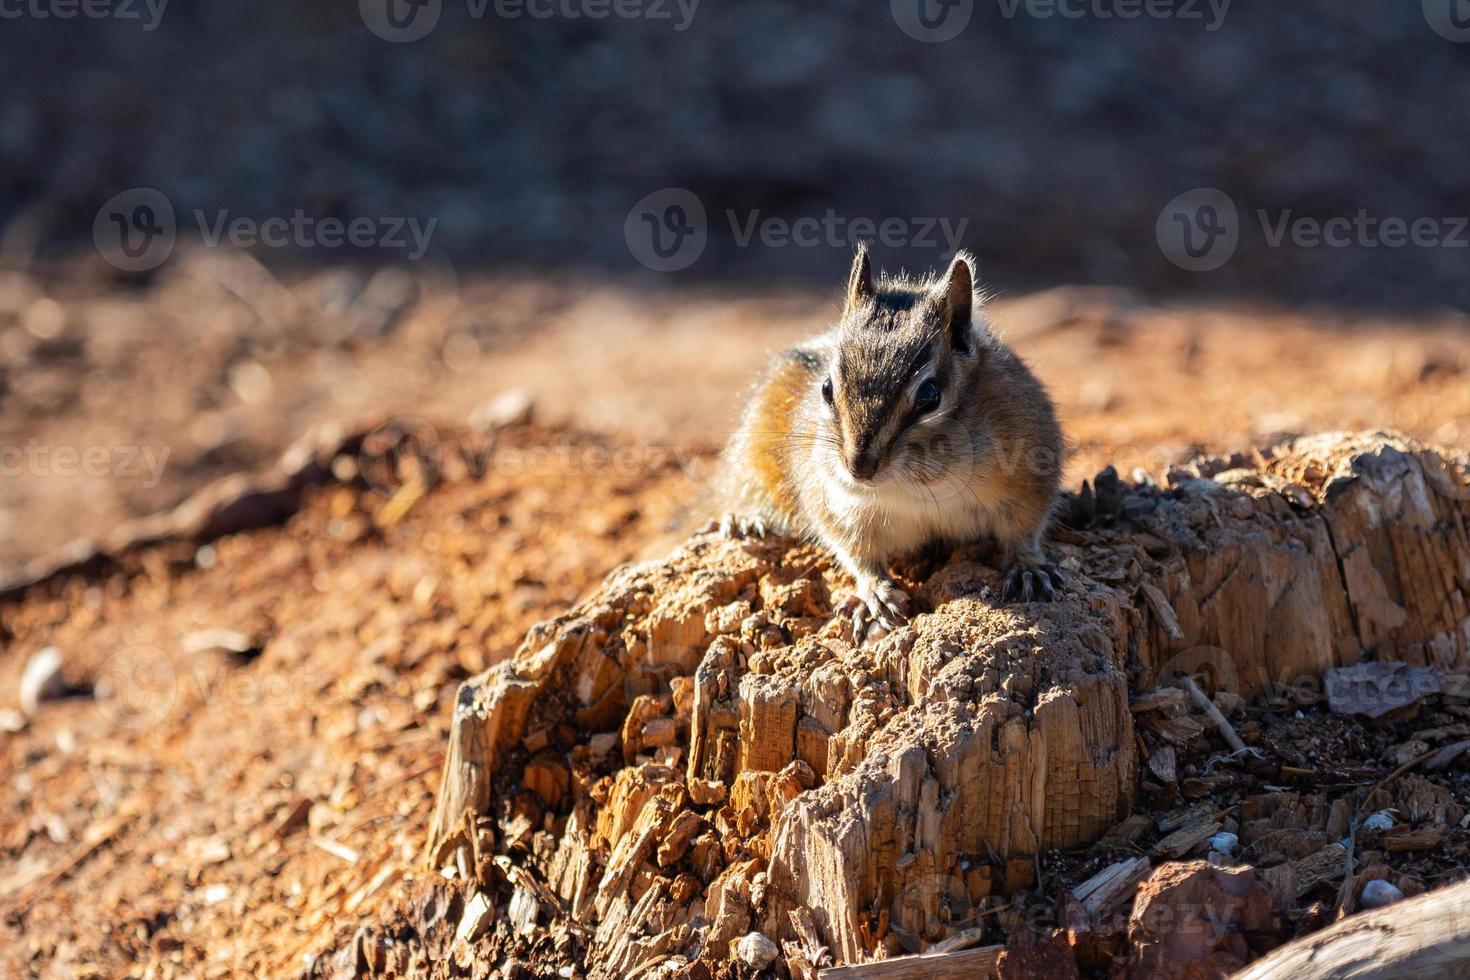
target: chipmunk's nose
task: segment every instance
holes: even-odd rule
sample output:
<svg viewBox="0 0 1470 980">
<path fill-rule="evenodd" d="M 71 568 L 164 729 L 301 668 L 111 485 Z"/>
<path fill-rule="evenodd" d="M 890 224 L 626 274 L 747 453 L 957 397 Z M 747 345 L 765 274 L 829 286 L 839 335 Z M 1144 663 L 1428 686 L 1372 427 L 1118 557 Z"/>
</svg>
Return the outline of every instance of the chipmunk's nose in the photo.
<svg viewBox="0 0 1470 980">
<path fill-rule="evenodd" d="M 861 447 L 854 451 L 850 452 L 846 460 L 846 464 L 849 471 L 854 478 L 861 481 L 871 480 L 876 474 L 879 468 L 878 452 L 873 447 Z"/>
</svg>

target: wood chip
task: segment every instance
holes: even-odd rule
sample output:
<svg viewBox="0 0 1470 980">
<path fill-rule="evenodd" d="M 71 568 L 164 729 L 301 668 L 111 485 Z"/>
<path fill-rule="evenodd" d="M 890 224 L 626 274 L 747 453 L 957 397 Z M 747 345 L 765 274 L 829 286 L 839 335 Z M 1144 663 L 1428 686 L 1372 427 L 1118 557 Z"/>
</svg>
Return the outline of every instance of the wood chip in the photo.
<svg viewBox="0 0 1470 980">
<path fill-rule="evenodd" d="M 483 933 L 494 911 L 493 903 L 485 892 L 476 890 L 467 901 L 456 929 L 455 936 L 456 941 L 473 942 Z"/>
<path fill-rule="evenodd" d="M 1149 771 L 1159 778 L 1164 784 L 1171 785 L 1178 782 L 1176 751 L 1172 746 L 1164 745 L 1155 750 L 1150 756 L 1148 762 Z"/>
<path fill-rule="evenodd" d="M 1447 828 L 1442 825 L 1429 825 L 1416 828 L 1403 826 L 1382 832 L 1378 839 L 1378 844 L 1388 851 L 1397 852 L 1427 850 L 1438 846 L 1443 843 L 1447 835 Z"/>
<path fill-rule="evenodd" d="M 1206 818 L 1185 825 L 1162 839 L 1155 845 L 1151 852 L 1152 856 L 1166 858 L 1180 858 L 1196 848 L 1222 829 L 1222 823 L 1212 818 Z"/>
<path fill-rule="evenodd" d="M 1156 586 L 1148 582 L 1142 582 L 1140 588 L 1150 608 L 1169 637 L 1175 640 L 1182 640 L 1185 636 L 1175 612 L 1164 593 Z"/>
<path fill-rule="evenodd" d="M 997 977 L 1000 959 L 1005 946 L 993 945 L 976 949 L 945 953 L 904 956 L 876 962 L 826 969 L 819 972 L 819 980 L 986 980 Z"/>
<path fill-rule="evenodd" d="M 1470 740 L 1461 740 L 1445 746 L 1440 749 L 1427 759 L 1423 765 L 1426 770 L 1435 771 L 1447 768 L 1470 748 Z"/>
<path fill-rule="evenodd" d="M 1130 709 L 1136 715 L 1157 711 L 1168 711 L 1176 713 L 1185 710 L 1188 700 L 1186 693 L 1176 687 L 1160 687 L 1135 697 L 1130 703 Z"/>
<path fill-rule="evenodd" d="M 359 859 L 359 853 L 353 849 L 328 838 L 316 836 L 311 839 L 311 844 L 319 849 L 338 857 L 350 864 L 355 864 Z"/>
<path fill-rule="evenodd" d="M 1346 850 L 1340 843 L 1334 842 L 1292 863 L 1293 870 L 1296 877 L 1296 894 L 1299 899 L 1308 894 L 1320 883 L 1337 879 L 1345 873 L 1345 861 Z"/>
<path fill-rule="evenodd" d="M 1187 693 L 1197 708 L 1201 710 L 1216 728 L 1233 752 L 1245 752 L 1247 747 L 1226 717 L 1204 693 L 1192 677 L 1182 677 L 1177 682 Z"/>
<path fill-rule="evenodd" d="M 238 655 L 244 655 L 258 649 L 258 645 L 247 635 L 239 631 L 222 628 L 212 628 L 190 632 L 183 637 L 181 644 L 182 651 L 187 654 L 197 654 L 217 650 L 221 650 Z"/>
<path fill-rule="evenodd" d="M 1151 871 L 1151 863 L 1148 858 L 1140 856 L 1113 864 L 1094 875 L 1073 889 L 1073 895 L 1091 915 L 1095 916 L 1113 910 L 1131 899 L 1138 885 Z"/>
<path fill-rule="evenodd" d="M 276 821 L 271 830 L 271 837 L 277 839 L 283 838 L 295 830 L 305 826 L 311 809 L 312 801 L 306 798 L 299 798 L 283 811 Z"/>
</svg>

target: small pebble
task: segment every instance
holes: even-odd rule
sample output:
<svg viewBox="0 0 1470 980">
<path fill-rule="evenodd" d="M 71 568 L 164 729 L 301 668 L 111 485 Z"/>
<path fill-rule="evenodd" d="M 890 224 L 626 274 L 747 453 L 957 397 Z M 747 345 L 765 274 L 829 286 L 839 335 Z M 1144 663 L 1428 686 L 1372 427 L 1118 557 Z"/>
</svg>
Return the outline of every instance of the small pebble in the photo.
<svg viewBox="0 0 1470 980">
<path fill-rule="evenodd" d="M 19 699 L 21 712 L 28 717 L 34 715 L 41 702 L 61 697 L 66 693 L 66 685 L 62 675 L 61 653 L 56 647 L 47 647 L 32 655 L 24 671 L 20 682 Z"/>
<path fill-rule="evenodd" d="M 1394 819 L 1385 811 L 1379 811 L 1372 814 L 1364 820 L 1361 826 L 1365 830 L 1386 830 L 1391 829 L 1394 825 Z"/>
<path fill-rule="evenodd" d="M 774 961 L 778 953 L 775 943 L 759 932 L 750 932 L 736 942 L 736 956 L 741 962 L 755 970 L 761 970 Z"/>
<path fill-rule="evenodd" d="M 1361 905 L 1366 909 L 1376 909 L 1396 902 L 1404 898 L 1402 891 L 1394 885 L 1383 879 L 1374 879 L 1367 882 L 1363 887 L 1360 898 Z"/>
<path fill-rule="evenodd" d="M 478 431 L 486 432 L 527 422 L 532 418 L 534 410 L 534 399 L 530 392 L 522 387 L 503 392 L 474 409 L 470 416 L 470 425 Z"/>
<path fill-rule="evenodd" d="M 1212 836 L 1209 840 L 1209 847 L 1223 855 L 1228 856 L 1232 855 L 1239 841 L 1238 835 L 1226 831 L 1222 831 Z"/>
</svg>

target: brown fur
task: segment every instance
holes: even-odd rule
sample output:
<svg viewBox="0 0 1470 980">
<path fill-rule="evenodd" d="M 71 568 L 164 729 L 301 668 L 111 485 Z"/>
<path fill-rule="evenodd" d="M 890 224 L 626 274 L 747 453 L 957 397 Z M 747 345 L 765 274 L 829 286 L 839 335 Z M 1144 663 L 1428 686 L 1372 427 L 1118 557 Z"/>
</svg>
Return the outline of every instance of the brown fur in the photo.
<svg viewBox="0 0 1470 980">
<path fill-rule="evenodd" d="M 855 575 L 859 590 L 880 620 L 895 620 L 902 596 L 887 578 L 888 561 L 933 539 L 966 539 L 989 533 L 1006 547 L 1014 590 L 1023 598 L 1048 597 L 1060 576 L 1043 560 L 1039 544 L 1056 498 L 1063 441 L 1046 391 L 1024 364 L 988 327 L 981 311 L 983 298 L 973 293 L 969 256 L 960 255 L 945 275 L 924 280 L 892 279 L 873 284 L 865 252 L 859 252 L 850 274 L 843 317 L 829 332 L 780 356 L 754 390 L 741 425 L 725 453 L 725 487 L 736 530 L 771 530 L 810 537 L 826 545 Z M 927 380 L 942 394 L 937 406 L 926 411 L 918 396 Z M 832 379 L 832 404 L 823 397 L 823 381 Z"/>
<path fill-rule="evenodd" d="M 791 475 L 793 455 L 801 449 L 794 433 L 801 402 L 811 389 L 816 362 L 799 350 L 788 350 L 778 357 L 758 384 L 748 404 L 740 427 L 726 451 L 726 497 L 736 512 L 764 515 L 772 527 L 785 533 L 796 533 L 800 523 L 800 509 Z"/>
</svg>

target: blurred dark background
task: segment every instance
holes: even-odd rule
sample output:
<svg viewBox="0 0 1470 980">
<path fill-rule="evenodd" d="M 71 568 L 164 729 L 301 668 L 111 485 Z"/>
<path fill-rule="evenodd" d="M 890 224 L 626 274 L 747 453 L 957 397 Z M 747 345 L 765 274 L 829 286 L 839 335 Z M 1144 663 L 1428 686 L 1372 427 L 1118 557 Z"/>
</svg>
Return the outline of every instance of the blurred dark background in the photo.
<svg viewBox="0 0 1470 980">
<path fill-rule="evenodd" d="M 564 0 L 0 0 L 0 570 L 171 506 L 220 477 L 265 469 L 313 426 L 406 414 L 458 425 L 512 387 L 526 391 L 542 417 L 648 444 L 717 448 L 768 351 L 822 329 L 857 237 L 873 238 L 880 266 L 927 270 L 968 247 L 1000 299 L 994 308 L 1057 392 L 1085 470 L 1143 442 L 1176 459 L 1202 446 L 1235 448 L 1289 429 L 1393 425 L 1455 445 L 1470 437 L 1462 374 L 1470 371 L 1469 209 L 1470 1 L 1264 0 Z M 1357 216 L 1425 223 L 1445 242 L 1381 244 L 1377 230 L 1350 229 L 1340 245 L 1268 237 L 1281 219 L 1350 222 Z M 291 222 L 300 213 L 311 225 L 282 245 L 208 247 L 200 228 Z M 370 234 L 357 247 L 323 239 L 318 221 L 365 222 Z"/>
<path fill-rule="evenodd" d="M 1470 47 L 1435 32 L 1436 4 L 1325 0 L 1218 5 L 1180 0 L 1173 18 L 1036 17 L 1004 0 L 975 0 L 949 12 L 971 18 L 956 38 L 937 44 L 914 39 L 901 28 L 903 1 L 703 0 L 690 13 L 669 0 L 646 0 L 645 9 L 667 17 L 505 17 L 473 0 L 428 0 L 439 19 L 422 40 L 392 44 L 369 29 L 376 0 L 268 4 L 173 0 L 157 15 L 141 0 L 127 0 L 127 18 L 8 16 L 0 24 L 0 211 L 7 262 L 29 262 L 87 247 L 101 203 L 128 187 L 159 188 L 185 217 L 195 208 L 245 215 L 417 216 L 437 219 L 431 251 L 461 268 L 487 263 L 648 275 L 627 249 L 623 225 L 634 202 L 667 186 L 692 190 L 709 213 L 708 247 L 679 277 L 701 279 L 831 278 L 841 263 L 829 247 L 741 248 L 725 212 L 748 216 L 967 219 L 962 244 L 978 251 L 986 277 L 1010 291 L 1061 282 L 1119 283 L 1149 290 L 1411 308 L 1470 304 L 1466 247 L 1266 247 L 1256 209 L 1306 216 L 1450 217 L 1470 212 L 1464 161 L 1470 158 Z M 1165 259 L 1153 235 L 1161 207 L 1196 187 L 1219 187 L 1239 206 L 1243 231 L 1236 257 L 1208 275 L 1183 271 Z M 943 260 L 943 244 L 905 248 L 896 259 L 917 268 Z M 268 263 L 323 257 L 272 251 Z M 67 0 L 25 0 L 45 10 Z"/>
</svg>

